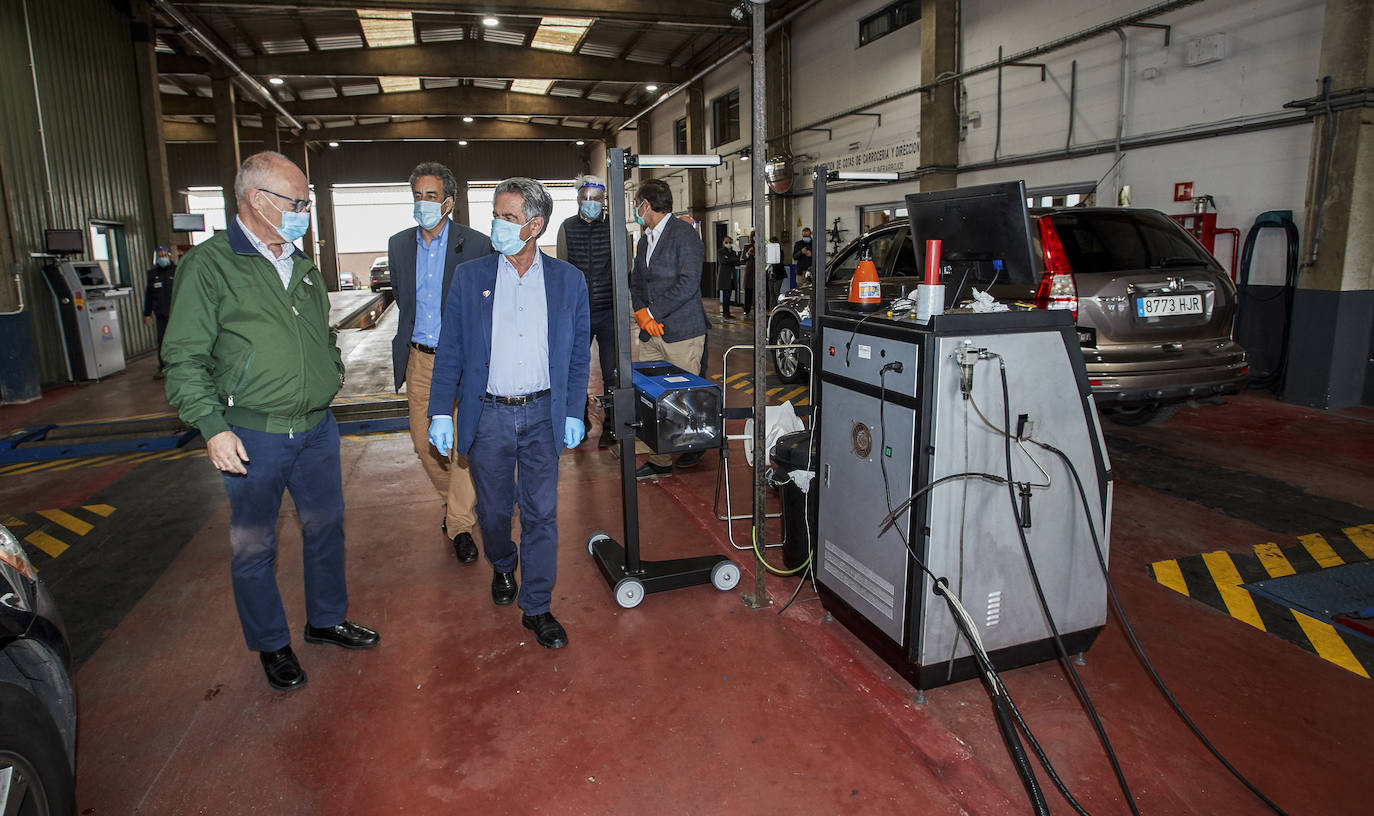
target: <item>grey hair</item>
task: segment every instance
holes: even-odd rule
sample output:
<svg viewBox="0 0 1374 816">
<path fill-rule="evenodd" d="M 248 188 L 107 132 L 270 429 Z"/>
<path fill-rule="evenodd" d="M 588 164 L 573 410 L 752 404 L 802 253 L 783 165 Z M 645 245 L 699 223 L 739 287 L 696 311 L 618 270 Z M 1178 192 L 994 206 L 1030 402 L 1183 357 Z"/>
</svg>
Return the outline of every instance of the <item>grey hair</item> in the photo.
<svg viewBox="0 0 1374 816">
<path fill-rule="evenodd" d="M 547 230 L 553 209 L 553 200 L 543 185 L 534 179 L 523 177 L 513 177 L 500 182 L 495 188 L 493 199 L 504 193 L 514 193 L 520 195 L 523 200 L 522 212 L 527 222 L 536 217 L 543 217 L 544 223 L 539 235 Z"/>
<path fill-rule="evenodd" d="M 251 156 L 242 163 L 236 174 L 234 189 L 236 200 L 241 202 L 246 200 L 251 193 L 263 185 L 275 169 L 277 162 L 291 163 L 290 159 L 280 153 L 272 151 L 262 151 Z"/>
<path fill-rule="evenodd" d="M 451 170 L 444 165 L 436 162 L 422 162 L 413 169 L 409 178 L 409 185 L 413 188 L 415 183 L 420 177 L 429 176 L 436 177 L 441 180 L 444 198 L 454 198 L 456 207 L 457 193 L 457 181 Z"/>
</svg>

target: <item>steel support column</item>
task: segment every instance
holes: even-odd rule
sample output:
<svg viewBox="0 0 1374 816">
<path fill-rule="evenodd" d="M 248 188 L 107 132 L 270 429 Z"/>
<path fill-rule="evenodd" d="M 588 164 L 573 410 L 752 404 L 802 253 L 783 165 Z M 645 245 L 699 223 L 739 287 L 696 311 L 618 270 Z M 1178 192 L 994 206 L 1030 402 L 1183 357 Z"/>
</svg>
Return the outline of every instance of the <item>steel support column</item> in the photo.
<svg viewBox="0 0 1374 816">
<path fill-rule="evenodd" d="M 920 96 L 920 155 L 921 189 L 925 191 L 955 188 L 957 181 L 959 122 L 957 107 L 957 83 L 946 83 L 930 89 Z M 921 83 L 932 83 L 941 75 L 957 73 L 957 50 L 959 33 L 956 26 L 957 0 L 923 0 L 921 26 Z"/>
<path fill-rule="evenodd" d="M 226 222 L 237 214 L 237 202 L 234 189 L 234 180 L 241 161 L 237 120 L 235 114 L 235 90 L 231 80 L 226 75 L 212 78 L 212 88 L 215 111 L 216 153 L 217 176 L 222 185 Z"/>
<path fill-rule="evenodd" d="M 151 10 L 146 0 L 134 0 L 131 4 L 131 28 L 140 101 L 140 110 L 145 149 L 149 191 L 151 202 L 152 230 L 156 245 L 172 247 L 175 242 L 171 227 L 172 201 L 166 152 L 162 132 L 162 110 L 155 49 L 154 23 Z"/>
</svg>

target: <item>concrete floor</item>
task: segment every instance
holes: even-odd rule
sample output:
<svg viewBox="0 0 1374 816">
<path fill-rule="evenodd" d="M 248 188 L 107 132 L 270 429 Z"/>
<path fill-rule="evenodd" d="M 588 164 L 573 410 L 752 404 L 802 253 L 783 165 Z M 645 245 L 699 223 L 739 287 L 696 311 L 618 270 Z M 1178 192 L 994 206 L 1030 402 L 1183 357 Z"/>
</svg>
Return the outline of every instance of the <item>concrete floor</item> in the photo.
<svg viewBox="0 0 1374 816">
<path fill-rule="evenodd" d="M 798 603 L 777 615 L 798 582 L 770 577 L 771 610 L 749 610 L 738 596 L 753 587 L 753 559 L 731 548 L 711 511 L 717 460 L 639 488 L 645 558 L 727 553 L 745 573 L 735 593 L 701 587 L 650 596 L 634 611 L 617 608 L 584 547 L 596 529 L 620 534 L 617 460 L 587 443 L 560 464 L 560 568 L 553 609 L 569 630 L 571 646 L 556 653 L 538 648 L 512 608 L 491 605 L 487 565 L 461 566 L 438 531 L 441 509 L 402 433 L 343 440 L 352 618 L 381 630 L 382 645 L 361 654 L 296 642 L 310 685 L 291 695 L 271 691 L 239 632 L 227 575 L 228 511 L 218 477 L 194 450 L 175 458 L 77 460 L 58 468 L 0 468 L 0 516 L 103 503 L 116 509 L 55 559 L 35 551 L 34 560 L 62 604 L 82 663 L 79 669 L 78 809 L 82 814 L 591 813 L 1004 814 L 1030 812 L 978 682 L 930 690 L 917 706 L 912 689 L 801 591 Z M 1311 532 L 1328 535 L 1374 521 L 1374 411 L 1323 413 L 1244 393 L 1223 405 L 1184 409 L 1165 426 L 1106 429 L 1117 480 L 1110 571 L 1136 631 L 1179 699 L 1228 758 L 1290 814 L 1364 814 L 1374 788 L 1366 771 L 1374 726 L 1371 681 L 1154 582 L 1149 564 L 1217 550 L 1243 554 L 1268 541 L 1290 548 Z M 1110 620 L 1079 671 L 1109 731 L 1142 814 L 1258 814 L 1270 812 L 1217 765 L 1175 719 Z M 1094 815 L 1129 813 L 1080 705 L 1056 664 L 1006 671 L 1004 680 L 1076 798 Z M 0 407 L 0 434 L 33 424 L 135 416 L 167 410 L 147 357 L 104 384 L 53 389 L 31 405 Z M 388 393 L 390 324 L 343 337 L 351 393 Z M 283 515 L 278 576 L 293 627 L 304 625 L 298 528 L 288 506 Z M 748 327 L 739 321 L 713 330 L 712 349 L 748 340 Z M 1053 814 L 1072 812 L 1040 773 Z M 730 388 L 732 404 L 749 398 Z"/>
</svg>

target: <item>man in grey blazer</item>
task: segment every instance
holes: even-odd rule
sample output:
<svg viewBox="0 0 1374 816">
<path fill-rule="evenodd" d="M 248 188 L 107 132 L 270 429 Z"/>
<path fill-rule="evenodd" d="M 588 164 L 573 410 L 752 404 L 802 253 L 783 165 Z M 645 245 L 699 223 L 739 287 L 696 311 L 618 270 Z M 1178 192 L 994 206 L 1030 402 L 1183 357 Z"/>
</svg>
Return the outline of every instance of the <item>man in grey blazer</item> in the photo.
<svg viewBox="0 0 1374 816">
<path fill-rule="evenodd" d="M 671 188 L 662 179 L 650 179 L 642 184 L 636 193 L 635 218 L 646 229 L 636 250 L 630 285 L 635 319 L 640 329 L 640 361 L 664 360 L 693 374 L 699 370 L 709 323 L 702 302 L 700 282 L 705 251 L 701 238 L 690 224 L 672 216 L 673 202 Z M 673 471 L 673 461 L 670 455 L 654 454 L 635 472 L 638 479 L 670 476 Z M 676 464 L 680 467 L 691 467 L 702 460 L 700 451 L 681 454 Z"/>
<path fill-rule="evenodd" d="M 425 162 L 416 166 L 409 178 L 417 227 L 404 229 L 388 239 L 388 258 L 398 317 L 397 333 L 393 340 L 393 366 L 396 390 L 406 382 L 412 444 L 435 488 L 447 504 L 441 528 L 462 564 L 475 564 L 479 553 L 471 533 L 476 523 L 476 496 L 465 456 L 443 455 L 428 442 L 428 411 L 433 367 L 441 330 L 442 310 L 457 265 L 493 253 L 490 238 L 451 219 L 459 189 L 453 173 L 441 163 Z"/>
</svg>

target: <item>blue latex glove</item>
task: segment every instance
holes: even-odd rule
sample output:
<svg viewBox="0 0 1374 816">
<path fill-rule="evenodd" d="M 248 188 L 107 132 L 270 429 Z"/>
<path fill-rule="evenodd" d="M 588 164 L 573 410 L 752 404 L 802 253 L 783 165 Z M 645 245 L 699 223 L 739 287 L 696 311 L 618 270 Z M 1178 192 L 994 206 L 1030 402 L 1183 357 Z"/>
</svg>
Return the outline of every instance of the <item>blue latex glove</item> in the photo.
<svg viewBox="0 0 1374 816">
<path fill-rule="evenodd" d="M 444 456 L 448 456 L 454 444 L 455 430 L 453 419 L 448 416 L 436 416 L 431 419 L 428 432 L 428 438 L 431 444 Z"/>
<path fill-rule="evenodd" d="M 568 416 L 565 421 L 565 444 L 567 448 L 571 449 L 576 447 L 585 438 L 585 426 L 582 420 Z"/>
</svg>

